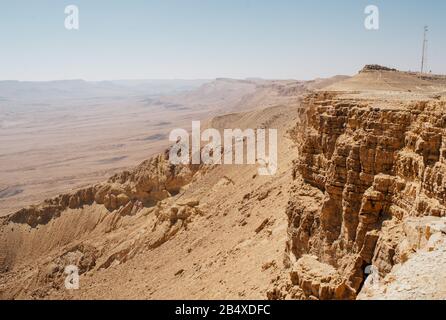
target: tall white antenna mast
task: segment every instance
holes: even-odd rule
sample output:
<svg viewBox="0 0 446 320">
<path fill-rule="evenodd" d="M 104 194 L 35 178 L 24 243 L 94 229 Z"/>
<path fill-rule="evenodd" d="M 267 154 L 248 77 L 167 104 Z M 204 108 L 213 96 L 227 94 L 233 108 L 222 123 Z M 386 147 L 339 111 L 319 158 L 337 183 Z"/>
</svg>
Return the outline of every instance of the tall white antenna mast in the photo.
<svg viewBox="0 0 446 320">
<path fill-rule="evenodd" d="M 423 43 L 422 52 L 421 70 L 421 74 L 425 73 L 424 72 L 425 64 L 426 60 L 427 46 L 428 39 L 427 41 L 428 26 L 425 26 L 424 29 Z"/>
</svg>

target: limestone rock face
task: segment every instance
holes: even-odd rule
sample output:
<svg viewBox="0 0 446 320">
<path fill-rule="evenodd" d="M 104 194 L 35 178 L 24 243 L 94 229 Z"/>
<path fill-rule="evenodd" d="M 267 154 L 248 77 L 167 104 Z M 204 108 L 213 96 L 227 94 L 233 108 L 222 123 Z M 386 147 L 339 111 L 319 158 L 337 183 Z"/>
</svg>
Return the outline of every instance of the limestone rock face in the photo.
<svg viewBox="0 0 446 320">
<path fill-rule="evenodd" d="M 301 111 L 301 122 L 293 131 L 293 136 L 299 148 L 299 154 L 294 168 L 297 187 L 291 196 L 287 212 L 289 220 L 289 240 L 287 246 L 290 264 L 295 263 L 299 265 L 307 254 L 315 255 L 320 263 L 330 265 L 345 286 L 342 290 L 350 292 L 342 297 L 354 297 L 361 289 L 364 279 L 364 268 L 372 263 L 381 277 L 389 273 L 395 264 L 407 258 L 401 244 L 411 247 L 415 246 L 412 239 L 408 245 L 405 240 L 411 223 L 403 223 L 410 217 L 421 217 L 425 216 L 446 217 L 446 101 L 417 100 L 396 104 L 389 104 L 382 101 L 348 99 L 333 92 L 318 92 L 307 97 Z M 322 291 L 302 280 L 306 276 L 299 276 L 298 286 L 304 286 L 304 292 L 317 298 L 343 298 Z"/>
<path fill-rule="evenodd" d="M 354 291 L 346 284 L 346 281 L 341 279 L 333 266 L 319 262 L 316 257 L 304 255 L 301 259 L 298 260 L 290 274 L 292 283 L 301 287 L 305 295 L 310 298 L 326 299 L 347 299 L 355 297 Z"/>
</svg>

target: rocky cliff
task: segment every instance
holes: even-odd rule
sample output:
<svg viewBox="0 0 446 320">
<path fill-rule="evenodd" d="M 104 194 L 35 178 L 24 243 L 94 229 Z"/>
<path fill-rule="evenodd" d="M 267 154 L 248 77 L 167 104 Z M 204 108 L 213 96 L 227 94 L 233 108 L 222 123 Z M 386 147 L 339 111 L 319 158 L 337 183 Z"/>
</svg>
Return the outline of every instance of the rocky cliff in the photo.
<svg viewBox="0 0 446 320">
<path fill-rule="evenodd" d="M 290 274 L 292 285 L 287 287 L 288 295 L 302 298 L 335 299 L 354 299 L 360 291 L 370 270 L 375 270 L 374 279 L 382 279 L 391 272 L 393 267 L 408 260 L 421 247 L 410 240 L 408 224 L 410 219 L 417 221 L 425 217 L 438 217 L 439 223 L 446 226 L 441 218 L 446 216 L 446 103 L 445 99 L 414 96 L 403 99 L 396 99 L 388 94 L 377 96 L 375 92 L 359 99 L 353 97 L 355 93 L 325 91 L 313 94 L 307 97 L 301 109 L 301 122 L 291 132 L 300 150 L 293 171 L 295 183 L 286 212 L 289 220 L 287 250 L 287 263 L 292 269 Z M 419 231 L 411 233 L 419 234 L 427 243 L 434 232 Z M 270 295 L 277 298 L 280 292 L 274 289 Z M 429 229 L 422 222 L 417 230 Z"/>
</svg>

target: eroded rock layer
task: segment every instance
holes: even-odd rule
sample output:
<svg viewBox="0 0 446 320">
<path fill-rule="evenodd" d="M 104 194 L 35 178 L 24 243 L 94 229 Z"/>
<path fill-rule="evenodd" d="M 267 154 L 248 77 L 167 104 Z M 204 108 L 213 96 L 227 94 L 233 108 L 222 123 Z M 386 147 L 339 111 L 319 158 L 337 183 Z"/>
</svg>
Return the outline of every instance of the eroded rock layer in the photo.
<svg viewBox="0 0 446 320">
<path fill-rule="evenodd" d="M 294 167 L 295 187 L 288 205 L 289 237 L 287 248 L 293 284 L 299 286 L 305 298 L 334 299 L 354 299 L 364 283 L 366 267 L 372 264 L 381 278 L 389 273 L 394 265 L 402 262 L 412 251 L 403 240 L 407 238 L 403 229 L 403 222 L 410 217 L 446 217 L 446 101 L 438 99 L 417 99 L 400 102 L 372 99 L 350 99 L 348 95 L 335 92 L 320 92 L 308 96 L 301 110 L 301 123 L 293 130 L 292 134 L 299 147 L 299 154 Z M 330 275 L 305 272 L 307 264 L 312 270 L 316 264 L 325 264 Z"/>
</svg>

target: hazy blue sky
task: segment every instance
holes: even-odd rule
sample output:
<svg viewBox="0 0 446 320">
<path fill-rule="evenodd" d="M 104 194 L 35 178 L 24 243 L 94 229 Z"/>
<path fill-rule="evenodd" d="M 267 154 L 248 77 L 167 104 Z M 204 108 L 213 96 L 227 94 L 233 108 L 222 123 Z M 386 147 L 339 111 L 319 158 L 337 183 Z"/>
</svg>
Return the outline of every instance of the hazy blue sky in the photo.
<svg viewBox="0 0 446 320">
<path fill-rule="evenodd" d="M 144 78 L 204 78 L 227 77 L 242 78 L 249 77 L 306 79 L 337 74 L 352 74 L 368 63 L 377 63 L 405 69 L 418 70 L 420 66 L 423 24 L 430 25 L 428 56 L 428 68 L 437 73 L 446 73 L 446 1 L 442 0 L 273 0 L 52 0 L 0 0 L 0 79 L 45 80 L 82 78 L 88 80 Z M 364 9 L 369 3 L 380 7 L 380 31 L 371 31 L 364 29 Z M 80 12 L 80 31 L 67 31 L 64 26 L 64 7 L 70 4 L 78 5 Z"/>
</svg>

